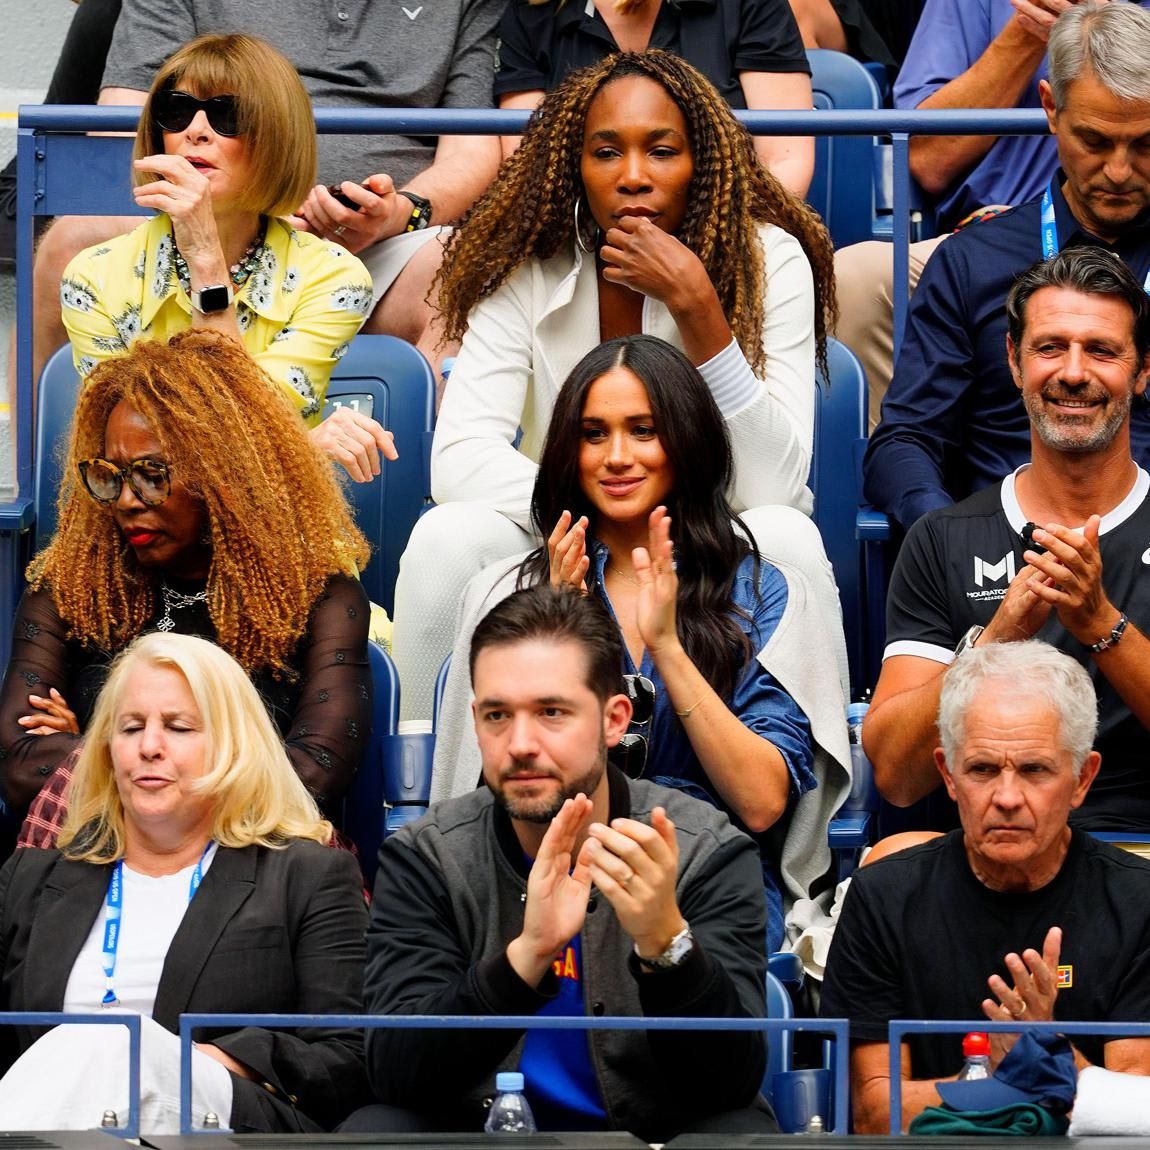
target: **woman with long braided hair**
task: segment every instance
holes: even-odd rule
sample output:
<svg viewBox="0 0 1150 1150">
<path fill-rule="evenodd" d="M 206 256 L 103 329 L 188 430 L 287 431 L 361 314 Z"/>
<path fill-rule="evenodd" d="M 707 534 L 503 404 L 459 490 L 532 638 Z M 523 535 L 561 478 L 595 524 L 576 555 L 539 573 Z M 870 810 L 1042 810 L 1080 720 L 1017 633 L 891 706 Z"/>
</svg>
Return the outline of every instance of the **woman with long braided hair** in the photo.
<svg viewBox="0 0 1150 1150">
<path fill-rule="evenodd" d="M 328 463 L 311 442 L 291 403 L 234 340 L 214 333 L 186 332 L 166 344 L 143 341 L 93 370 L 80 394 L 58 501 L 59 530 L 28 568 L 29 586 L 17 610 L 12 655 L 0 694 L 0 793 L 10 813 L 20 814 L 78 745 L 113 657 L 141 633 L 159 630 L 199 635 L 227 650 L 253 679 L 287 744 L 289 757 L 304 783 L 320 801 L 340 794 L 351 781 L 369 734 L 371 696 L 367 656 L 369 602 L 355 575 L 369 553 Z"/>
<path fill-rule="evenodd" d="M 678 56 L 656 50 L 619 54 L 573 75 L 546 96 L 496 180 L 451 240 L 440 274 L 439 299 L 446 335 L 463 341 L 436 425 L 431 486 L 438 507 L 420 521 L 407 548 L 397 590 L 395 650 L 404 684 L 403 709 L 407 719 L 429 715 L 436 665 L 450 649 L 450 606 L 476 568 L 534 545 L 528 512 L 539 452 L 558 387 L 584 354 L 604 339 L 644 332 L 662 337 L 681 349 L 700 370 L 727 424 L 736 458 L 732 503 L 739 512 L 776 505 L 763 517 L 743 515 L 764 547 L 797 540 L 802 562 L 825 565 L 820 542 L 809 521 L 780 514 L 779 506 L 810 512 L 811 497 L 806 485 L 812 444 L 816 348 L 821 357 L 833 304 L 832 246 L 819 217 L 758 164 L 750 136 L 707 80 Z"/>
</svg>

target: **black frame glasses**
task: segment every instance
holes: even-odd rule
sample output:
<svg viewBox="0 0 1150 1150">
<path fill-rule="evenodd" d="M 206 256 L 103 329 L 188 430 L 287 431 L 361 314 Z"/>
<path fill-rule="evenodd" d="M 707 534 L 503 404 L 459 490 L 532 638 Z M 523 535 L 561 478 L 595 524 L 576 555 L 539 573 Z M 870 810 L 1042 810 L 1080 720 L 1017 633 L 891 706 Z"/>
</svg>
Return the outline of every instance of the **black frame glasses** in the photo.
<svg viewBox="0 0 1150 1150">
<path fill-rule="evenodd" d="M 174 89 L 165 89 L 156 93 L 152 100 L 151 110 L 154 121 L 163 130 L 169 132 L 182 132 L 188 127 L 200 110 L 204 111 L 212 128 L 220 136 L 233 137 L 240 134 L 237 103 L 237 96 L 230 94 L 219 95 L 202 100 L 189 93 Z"/>
<path fill-rule="evenodd" d="M 126 467 L 120 468 L 107 459 L 97 457 L 78 462 L 78 469 L 84 488 L 95 501 L 103 505 L 113 504 L 120 498 L 125 479 L 138 499 L 149 507 L 159 506 L 169 498 L 171 491 L 171 466 L 165 462 L 148 458 L 142 458 L 130 461 Z"/>
<path fill-rule="evenodd" d="M 639 732 L 629 730 L 616 745 L 608 749 L 608 761 L 632 780 L 642 778 L 647 763 L 649 744 L 647 736 Z M 633 710 L 631 726 L 647 727 L 653 716 L 657 690 L 649 678 L 640 674 L 626 674 L 624 678 L 625 691 L 631 701 Z"/>
</svg>

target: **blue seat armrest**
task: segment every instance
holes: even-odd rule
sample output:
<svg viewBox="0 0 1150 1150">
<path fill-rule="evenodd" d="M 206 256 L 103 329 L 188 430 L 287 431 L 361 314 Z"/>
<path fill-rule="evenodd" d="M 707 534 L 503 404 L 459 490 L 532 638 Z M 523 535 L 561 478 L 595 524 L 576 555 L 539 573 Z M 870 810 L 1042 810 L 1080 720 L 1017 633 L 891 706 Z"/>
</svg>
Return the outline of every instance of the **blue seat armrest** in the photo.
<svg viewBox="0 0 1150 1150">
<path fill-rule="evenodd" d="M 768 971 L 786 986 L 798 988 L 802 986 L 805 974 L 802 962 L 798 955 L 789 951 L 772 952 L 768 957 Z"/>
<path fill-rule="evenodd" d="M 384 811 L 384 826 L 383 837 L 386 838 L 397 831 L 402 827 L 419 819 L 428 810 L 425 804 L 412 804 L 389 807 Z"/>
<path fill-rule="evenodd" d="M 430 734 L 387 735 L 382 741 L 383 765 L 383 797 L 386 805 L 396 807 L 417 804 L 425 808 L 429 804 L 434 750 L 434 736 Z"/>
<path fill-rule="evenodd" d="M 884 541 L 890 539 L 891 535 L 890 519 L 886 514 L 871 507 L 861 507 L 856 516 L 856 538 L 863 541 Z"/>
<path fill-rule="evenodd" d="M 828 841 L 832 850 L 854 850 L 863 848 L 871 844 L 871 833 L 872 813 L 867 811 L 853 811 L 838 814 L 830 821 L 828 829 Z"/>
<path fill-rule="evenodd" d="M 0 531 L 20 531 L 28 529 L 34 524 L 36 517 L 33 499 L 26 497 L 19 497 L 11 501 L 0 503 Z"/>
</svg>

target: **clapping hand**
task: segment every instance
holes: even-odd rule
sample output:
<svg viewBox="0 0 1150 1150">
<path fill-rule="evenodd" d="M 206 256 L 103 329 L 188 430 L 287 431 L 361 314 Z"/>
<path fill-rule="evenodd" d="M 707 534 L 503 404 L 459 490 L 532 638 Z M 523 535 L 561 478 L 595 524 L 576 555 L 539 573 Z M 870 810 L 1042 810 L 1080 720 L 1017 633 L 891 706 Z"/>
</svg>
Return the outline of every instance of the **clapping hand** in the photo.
<svg viewBox="0 0 1150 1150">
<path fill-rule="evenodd" d="M 632 561 L 639 588 L 636 610 L 636 623 L 643 642 L 653 659 L 679 641 L 676 626 L 676 607 L 678 584 L 671 538 L 671 519 L 665 506 L 659 505 L 649 516 L 649 543 L 647 548 L 635 548 L 632 553 Z"/>
<path fill-rule="evenodd" d="M 582 516 L 572 524 L 572 514 L 565 510 L 547 540 L 551 586 L 569 586 L 586 593 L 586 577 L 591 563 L 586 551 L 586 533 L 588 525 L 588 517 Z"/>
<path fill-rule="evenodd" d="M 998 975 L 989 976 L 988 984 L 995 997 L 985 999 L 982 1004 L 983 1012 L 990 1021 L 1046 1021 L 1054 1019 L 1054 1008 L 1058 993 L 1057 978 L 1062 938 L 1062 930 L 1052 926 L 1045 937 L 1042 954 L 1031 948 L 1024 951 L 1021 956 L 1016 953 L 1006 955 L 1005 963 L 1015 983 L 1011 987 Z M 995 1033 L 991 1035 L 991 1067 L 996 1067 L 1010 1050 L 1017 1038 L 1017 1034 Z"/>
</svg>

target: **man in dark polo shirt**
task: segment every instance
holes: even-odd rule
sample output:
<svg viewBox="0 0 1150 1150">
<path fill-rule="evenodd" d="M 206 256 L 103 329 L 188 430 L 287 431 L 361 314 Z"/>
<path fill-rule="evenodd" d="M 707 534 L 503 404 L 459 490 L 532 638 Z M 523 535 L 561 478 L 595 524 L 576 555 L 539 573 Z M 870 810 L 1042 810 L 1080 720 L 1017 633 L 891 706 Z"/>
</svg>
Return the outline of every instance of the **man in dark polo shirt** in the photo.
<svg viewBox="0 0 1150 1150">
<path fill-rule="evenodd" d="M 1101 760 L 1092 748 L 1097 720 L 1091 681 L 1078 662 L 1040 641 L 981 645 L 962 654 L 946 676 L 939 707 L 939 748 L 933 752 L 934 765 L 959 809 L 961 829 L 858 870 L 847 894 L 827 961 L 821 1004 L 823 1016 L 850 1018 L 853 1118 L 857 1133 L 887 1133 L 889 1119 L 890 1019 L 969 1020 L 975 1030 L 981 1020 L 1149 1021 L 1150 1017 L 1150 864 L 1068 825 L 1067 817 L 1087 797 Z M 902 1124 L 940 1100 L 936 1085 L 962 1069 L 961 1034 L 930 1034 L 910 1038 L 903 1047 Z M 1075 1036 L 1076 1060 L 1130 1073 L 1150 1074 L 1150 1038 Z M 1016 1035 L 1000 1032 L 991 1036 L 992 1069 L 1005 1055 Z"/>
<path fill-rule="evenodd" d="M 1040 82 L 1040 94 L 1057 142 L 1061 167 L 1045 194 L 1002 215 L 964 229 L 941 244 L 926 267 L 913 297 L 904 341 L 863 468 L 866 498 L 907 528 L 925 512 L 948 505 L 1001 479 L 1027 458 L 1029 441 L 1026 414 L 1001 355 L 1006 326 L 1004 302 L 1013 279 L 1038 259 L 1075 245 L 1094 244 L 1118 252 L 1142 283 L 1150 270 L 1150 75 L 1150 11 L 1134 4 L 1095 5 L 1083 2 L 1062 15 L 1049 36 L 1049 79 Z M 1150 465 L 1150 409 L 1140 400 L 1132 413 L 1131 432 L 1135 459 Z"/>
<path fill-rule="evenodd" d="M 887 648 L 863 735 L 880 791 L 898 806 L 924 798 L 941 782 L 933 761 L 939 696 L 949 667 L 966 646 L 1040 637 L 1079 660 L 1091 674 L 1098 695 L 1100 722 L 1096 746 L 1103 756 L 1102 770 L 1076 819 L 1087 828 L 1150 830 L 1150 537 L 1150 476 L 1130 457 L 1130 409 L 1144 392 L 1150 367 L 1150 298 L 1122 260 L 1098 245 L 1071 247 L 1020 276 L 1007 299 L 1009 366 L 1030 423 L 1031 461 L 995 486 L 922 518 L 911 529 L 892 575 L 887 614 Z"/>
</svg>

